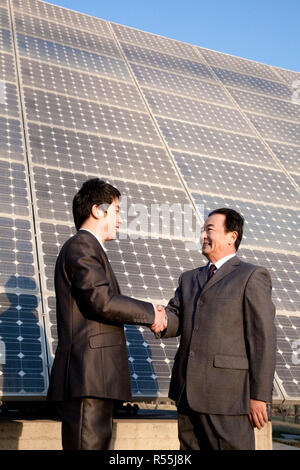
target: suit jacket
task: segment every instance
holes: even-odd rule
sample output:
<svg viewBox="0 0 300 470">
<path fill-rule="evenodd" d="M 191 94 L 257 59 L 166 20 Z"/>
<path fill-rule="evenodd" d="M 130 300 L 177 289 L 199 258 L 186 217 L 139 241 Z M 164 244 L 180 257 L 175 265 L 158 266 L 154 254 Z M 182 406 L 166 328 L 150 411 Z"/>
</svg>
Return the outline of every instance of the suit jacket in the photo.
<svg viewBox="0 0 300 470">
<path fill-rule="evenodd" d="M 55 270 L 55 286 L 57 305 L 57 318 L 58 344 L 51 373 L 48 394 L 48 399 L 59 401 L 74 397 L 87 396 L 107 398 L 127 401 L 131 399 L 130 378 L 125 335 L 123 323 L 150 325 L 154 323 L 154 309 L 151 303 L 140 301 L 120 294 L 118 283 L 105 253 L 98 241 L 92 234 L 86 231 L 80 230 L 63 245 L 57 260 Z"/>
<path fill-rule="evenodd" d="M 236 256 L 229 260 L 207 281 L 207 266 L 182 273 L 174 298 L 167 305 L 168 325 L 164 337 L 181 336 L 180 345 L 175 358 L 170 386 L 169 397 L 178 403 L 185 386 L 188 401 L 191 408 L 199 413 L 234 415 L 249 414 L 250 398 L 269 402 L 272 398 L 272 390 L 275 365 L 276 343 L 276 332 L 274 322 L 275 308 L 271 300 L 271 279 L 266 269 L 243 262 Z"/>
</svg>

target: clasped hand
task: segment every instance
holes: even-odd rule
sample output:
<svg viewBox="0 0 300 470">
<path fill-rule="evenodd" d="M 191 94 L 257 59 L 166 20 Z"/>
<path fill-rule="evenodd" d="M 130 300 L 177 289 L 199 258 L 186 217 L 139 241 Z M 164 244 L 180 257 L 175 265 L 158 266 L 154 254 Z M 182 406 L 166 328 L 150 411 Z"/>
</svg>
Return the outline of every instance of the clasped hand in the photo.
<svg viewBox="0 0 300 470">
<path fill-rule="evenodd" d="M 155 305 L 155 320 L 151 327 L 151 330 L 156 334 L 161 332 L 167 328 L 167 318 L 165 310 L 163 306 L 159 305 Z"/>
</svg>

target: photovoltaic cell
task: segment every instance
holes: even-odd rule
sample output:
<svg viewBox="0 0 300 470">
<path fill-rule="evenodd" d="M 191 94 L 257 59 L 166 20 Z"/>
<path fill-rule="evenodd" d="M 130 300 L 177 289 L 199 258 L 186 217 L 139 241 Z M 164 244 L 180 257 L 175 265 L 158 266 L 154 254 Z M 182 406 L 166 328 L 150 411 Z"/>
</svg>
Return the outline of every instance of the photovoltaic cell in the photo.
<svg viewBox="0 0 300 470">
<path fill-rule="evenodd" d="M 88 51 L 67 46 L 57 43 L 17 33 L 18 48 L 21 56 L 53 63 L 59 65 L 99 74 L 113 78 L 130 82 L 131 78 L 125 64 L 122 60 Z M 1 31 L 0 33 L 0 48 L 1 46 Z"/>
<path fill-rule="evenodd" d="M 129 325 L 127 325 L 125 330 L 127 339 L 127 346 L 131 376 L 132 393 L 137 397 L 166 396 L 168 392 L 172 368 L 174 361 L 168 358 L 174 357 L 178 347 L 178 341 L 174 339 L 165 343 L 161 342 L 153 341 L 153 335 L 150 330 L 142 327 L 137 328 Z"/>
<path fill-rule="evenodd" d="M 136 44 L 140 46 L 160 51 L 165 53 L 174 55 L 180 57 L 189 58 L 193 60 L 200 61 L 204 60 L 202 58 L 194 46 L 184 43 L 152 34 L 141 31 L 131 28 L 116 24 L 112 24 L 112 27 L 116 35 L 119 40 L 124 42 Z"/>
<path fill-rule="evenodd" d="M 61 25 L 54 22 L 30 16 L 21 12 L 16 12 L 14 16 L 16 30 L 21 33 L 39 38 L 61 43 L 75 47 L 118 58 L 121 56 L 119 50 L 113 39 L 95 34 L 71 28 L 65 25 Z"/>
<path fill-rule="evenodd" d="M 274 68 L 278 76 L 279 75 L 281 77 L 282 81 L 290 86 L 293 86 L 293 82 L 299 80 L 300 80 L 300 72 L 292 71 L 284 69 L 276 68 Z"/>
<path fill-rule="evenodd" d="M 269 117 L 261 116 L 254 114 L 247 113 L 247 115 L 251 121 L 263 137 L 273 140 L 294 144 L 300 146 L 300 123 L 297 123 L 279 120 L 280 119 L 273 119 Z"/>
<path fill-rule="evenodd" d="M 290 175 L 291 175 L 294 181 L 295 181 L 298 186 L 299 189 L 300 187 L 300 174 L 295 174 L 291 173 Z"/>
<path fill-rule="evenodd" d="M 42 395 L 46 392 L 45 382 L 47 373 L 45 369 L 44 353 L 42 348 L 43 334 L 40 327 L 38 308 L 38 297 L 29 293 L 16 294 L 8 293 L 0 293 L 0 335 L 2 343 L 5 345 L 5 362 L 0 362 L 0 384 L 1 392 L 4 396 L 9 395 Z"/>
<path fill-rule="evenodd" d="M 0 28 L 0 48 L 2 51 L 11 52 L 12 52 L 12 48 L 11 35 L 10 31 L 6 29 Z"/>
<path fill-rule="evenodd" d="M 295 358 L 297 361 L 293 344 L 299 340 L 299 329 L 300 325 L 299 316 L 293 315 L 288 316 L 278 315 L 276 316 L 277 336 L 277 346 L 278 348 L 276 356 L 276 368 L 281 387 L 284 389 L 288 399 L 292 400 L 298 398 L 300 391 L 299 385 L 300 381 L 299 367 L 297 363 L 295 363 Z"/>
<path fill-rule="evenodd" d="M 0 81 L 0 115 L 8 115 L 12 117 L 19 117 L 19 110 L 17 90 L 16 86 L 10 83 L 7 83 L 3 81 Z"/>
<path fill-rule="evenodd" d="M 0 159 L 8 159 L 12 158 L 19 161 L 24 161 L 24 152 L 22 134 L 21 125 L 19 120 L 14 119 L 3 116 L 0 115 L 0 140 L 1 144 L 0 149 Z"/>
<path fill-rule="evenodd" d="M 52 127 L 29 123 L 29 139 L 32 158 L 33 162 L 45 165 L 69 170 L 94 173 L 96 175 L 105 175 L 109 177 L 116 177 L 147 182 L 150 180 L 154 183 L 172 186 L 174 182 L 178 182 L 178 176 L 173 167 L 167 162 L 167 155 L 164 149 L 157 147 L 147 146 L 135 143 L 123 141 Z M 110 163 L 113 157 L 115 163 L 113 168 Z"/>
<path fill-rule="evenodd" d="M 14 11 L 25 11 L 34 16 L 37 16 L 42 18 L 46 18 L 57 23 L 88 31 L 106 36 L 111 36 L 110 28 L 106 21 L 87 15 L 56 6 L 48 3 L 37 0 L 12 0 Z"/>
<path fill-rule="evenodd" d="M 300 164 L 300 146 L 294 146 L 283 143 L 268 141 L 268 145 L 276 156 L 284 166 L 288 172 L 299 172 Z"/>
<path fill-rule="evenodd" d="M 1 289 L 9 290 L 19 288 L 33 291 L 37 290 L 37 287 L 34 261 L 33 246 L 33 230 L 29 220 L 17 218 L 12 219 L 8 216 L 6 217 L 0 217 L 0 271 Z"/>
<path fill-rule="evenodd" d="M 144 94 L 151 109 L 154 114 L 159 116 L 163 116 L 178 120 L 192 122 L 209 126 L 213 126 L 218 128 L 243 132 L 251 135 L 254 131 L 250 128 L 248 124 L 240 113 L 234 109 L 209 103 L 202 102 L 185 97 L 177 96 L 158 91 L 143 89 Z"/>
<path fill-rule="evenodd" d="M 272 67 L 267 65 L 222 53 L 202 48 L 198 48 L 201 54 L 210 65 L 230 70 L 244 74 L 260 77 L 265 79 L 269 79 L 275 81 L 279 81 L 278 75 L 275 72 Z"/>
<path fill-rule="evenodd" d="M 1 28 L 5 28 L 9 29 L 10 28 L 9 17 L 8 11 L 6 8 L 2 8 L 2 6 L 0 3 L 0 26 Z"/>
<path fill-rule="evenodd" d="M 230 86 L 255 91 L 255 92 L 280 98 L 291 99 L 291 91 L 289 87 L 285 84 L 264 79 L 244 74 L 215 67 L 211 67 L 217 76 L 222 82 L 226 86 Z"/>
<path fill-rule="evenodd" d="M 228 90 L 238 104 L 243 110 L 252 112 L 259 113 L 273 117 L 275 116 L 282 119 L 286 119 L 291 120 L 300 121 L 300 107 L 297 103 L 292 103 L 291 100 L 281 100 L 268 97 L 240 90 L 232 89 L 228 89 Z"/>
<path fill-rule="evenodd" d="M 21 60 L 21 67 L 23 80 L 23 84 L 45 89 L 48 91 L 60 93 L 97 102 L 105 103 L 137 110 L 145 111 L 145 106 L 134 85 L 127 83 L 109 79 L 87 73 L 43 63 L 33 60 L 22 59 Z"/>
<path fill-rule="evenodd" d="M 168 162 L 166 151 L 162 148 L 124 141 L 52 127 L 29 123 L 29 142 L 31 151 L 32 161 L 42 165 L 82 172 L 88 172 L 109 177 L 123 178 L 143 182 L 151 181 L 155 184 L 163 184 L 167 186 L 178 184 L 178 176 L 173 168 Z M 114 166 L 110 165 L 113 157 Z"/>
<path fill-rule="evenodd" d="M 274 167 L 274 161 L 260 140 L 251 136 L 225 132 L 221 130 L 202 126 L 194 124 L 184 123 L 164 118 L 156 118 L 159 126 L 169 146 L 172 150 L 179 150 L 186 151 L 209 157 L 217 157 L 222 159 L 257 165 L 267 167 Z M 194 177 L 197 177 L 195 172 Z"/>
<path fill-rule="evenodd" d="M 300 200 L 293 187 L 285 174 L 280 171 L 269 170 L 253 166 L 231 163 L 230 167 L 222 160 L 202 158 L 201 156 L 182 154 L 177 152 L 173 152 L 175 159 L 178 164 L 187 184 L 189 188 L 202 192 L 212 193 L 216 195 L 220 193 L 229 197 L 234 192 L 235 198 L 243 198 L 254 201 L 268 203 L 297 208 Z"/>
<path fill-rule="evenodd" d="M 140 85 L 165 91 L 169 91 L 180 95 L 181 96 L 189 96 L 192 98 L 203 99 L 209 102 L 224 103 L 230 103 L 229 99 L 219 84 L 205 81 L 195 78 L 180 75 L 175 72 L 167 71 L 132 63 L 131 66 L 133 72 Z"/>
<path fill-rule="evenodd" d="M 122 48 L 127 58 L 130 62 L 134 62 L 150 66 L 157 67 L 164 70 L 168 70 L 171 72 L 175 72 L 194 77 L 203 78 L 214 80 L 213 76 L 206 65 L 200 62 L 185 59 L 156 51 L 121 42 Z"/>
<path fill-rule="evenodd" d="M 106 136 L 114 135 L 116 137 L 151 144 L 156 144 L 160 145 L 160 139 L 148 115 L 149 114 L 136 112 L 73 98 L 69 98 L 59 94 L 50 93 L 34 89 L 24 87 L 25 101 L 25 106 L 27 114 L 29 120 L 38 121 L 49 124 L 99 134 Z"/>
<path fill-rule="evenodd" d="M 5 83 L 7 81 L 15 82 L 16 77 L 15 74 L 15 69 L 13 56 L 4 52 L 0 51 L 0 80 Z"/>
<path fill-rule="evenodd" d="M 299 256 L 290 254 L 276 253 L 267 250 L 263 251 L 256 249 L 248 249 L 240 247 L 239 254 L 241 259 L 256 265 L 260 265 L 263 266 L 269 270 L 272 280 L 272 287 L 273 285 L 272 295 L 273 301 L 278 311 L 299 312 L 300 304 L 299 290 L 300 284 L 299 278 L 300 266 Z M 297 333 L 299 338 L 299 330 Z"/>
<path fill-rule="evenodd" d="M 28 217 L 30 215 L 30 206 L 26 180 L 25 167 L 23 164 L 16 163 L 12 161 L 0 160 L 0 213 L 4 213 L 16 216 L 23 216 Z"/>
</svg>

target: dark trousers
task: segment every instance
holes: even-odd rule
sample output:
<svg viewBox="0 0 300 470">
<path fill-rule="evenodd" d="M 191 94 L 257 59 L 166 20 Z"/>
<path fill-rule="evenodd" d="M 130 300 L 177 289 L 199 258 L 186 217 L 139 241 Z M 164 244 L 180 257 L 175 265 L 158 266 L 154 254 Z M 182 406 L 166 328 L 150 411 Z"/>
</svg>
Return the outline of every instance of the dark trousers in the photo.
<svg viewBox="0 0 300 470">
<path fill-rule="evenodd" d="M 192 410 L 188 405 L 185 390 L 178 405 L 178 433 L 181 450 L 254 450 L 255 446 L 254 431 L 249 419 L 248 415 L 218 415 L 199 413 Z"/>
<path fill-rule="evenodd" d="M 114 400 L 98 398 L 82 397 L 80 398 L 74 398 L 69 401 L 61 402 L 56 404 L 57 413 L 62 422 L 62 444 L 63 450 L 105 450 L 109 449 L 112 434 L 113 416 Z"/>
</svg>

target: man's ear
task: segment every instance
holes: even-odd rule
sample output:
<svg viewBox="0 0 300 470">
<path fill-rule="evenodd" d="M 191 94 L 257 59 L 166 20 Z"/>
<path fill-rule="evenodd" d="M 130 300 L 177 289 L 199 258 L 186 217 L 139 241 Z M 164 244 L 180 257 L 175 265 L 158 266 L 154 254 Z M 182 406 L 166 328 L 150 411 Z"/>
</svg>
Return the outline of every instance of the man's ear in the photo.
<svg viewBox="0 0 300 470">
<path fill-rule="evenodd" d="M 235 244 L 235 240 L 236 241 L 238 236 L 238 232 L 236 231 L 232 231 L 234 232 L 230 232 L 230 238 L 228 243 L 229 245 L 234 244 Z"/>
<path fill-rule="evenodd" d="M 104 203 L 100 205 L 94 204 L 91 212 L 94 217 L 98 219 L 107 216 L 107 211 L 109 207 L 109 205 L 108 203 Z"/>
<path fill-rule="evenodd" d="M 100 209 L 102 208 L 100 207 L 96 204 L 95 203 L 92 207 L 91 213 L 94 218 L 98 219 L 103 217 L 104 216 L 104 212 Z"/>
</svg>

